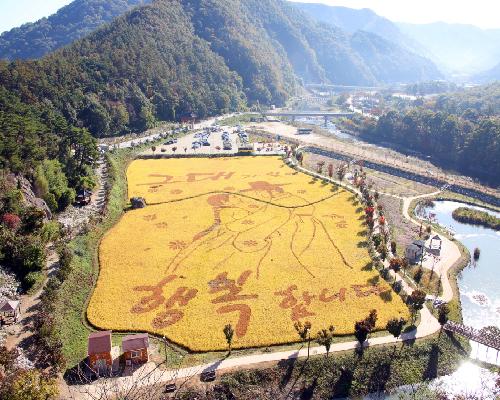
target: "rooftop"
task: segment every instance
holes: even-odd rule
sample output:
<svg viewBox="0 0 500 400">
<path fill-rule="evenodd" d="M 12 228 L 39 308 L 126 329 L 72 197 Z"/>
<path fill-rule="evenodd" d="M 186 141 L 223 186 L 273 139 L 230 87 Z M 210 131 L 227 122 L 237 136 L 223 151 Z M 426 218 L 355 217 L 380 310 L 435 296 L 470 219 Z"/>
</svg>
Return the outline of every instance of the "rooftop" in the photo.
<svg viewBox="0 0 500 400">
<path fill-rule="evenodd" d="M 0 301 L 0 311 L 3 312 L 9 312 L 16 311 L 19 306 L 19 301 L 10 300 Z"/>
<path fill-rule="evenodd" d="M 88 355 L 107 352 L 111 352 L 111 337 L 112 331 L 103 331 L 101 332 L 96 332 L 89 335 L 88 342 Z"/>
<path fill-rule="evenodd" d="M 124 352 L 127 351 L 143 349 L 148 348 L 149 344 L 149 338 L 147 333 L 143 334 L 138 334 L 125 336 L 122 340 L 122 348 Z"/>
</svg>

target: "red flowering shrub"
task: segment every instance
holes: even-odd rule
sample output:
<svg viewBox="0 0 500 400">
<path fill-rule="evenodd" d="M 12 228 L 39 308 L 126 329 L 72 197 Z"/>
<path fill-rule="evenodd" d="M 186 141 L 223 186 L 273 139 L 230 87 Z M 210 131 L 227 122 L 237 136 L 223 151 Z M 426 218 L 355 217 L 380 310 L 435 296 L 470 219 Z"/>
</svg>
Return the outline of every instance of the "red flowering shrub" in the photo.
<svg viewBox="0 0 500 400">
<path fill-rule="evenodd" d="M 19 228 L 21 221 L 20 217 L 18 215 L 10 213 L 7 213 L 2 216 L 2 223 L 12 230 L 16 230 Z"/>
<path fill-rule="evenodd" d="M 374 212 L 374 207 L 370 206 L 368 207 L 366 207 L 365 210 L 366 215 L 372 216 Z"/>
</svg>

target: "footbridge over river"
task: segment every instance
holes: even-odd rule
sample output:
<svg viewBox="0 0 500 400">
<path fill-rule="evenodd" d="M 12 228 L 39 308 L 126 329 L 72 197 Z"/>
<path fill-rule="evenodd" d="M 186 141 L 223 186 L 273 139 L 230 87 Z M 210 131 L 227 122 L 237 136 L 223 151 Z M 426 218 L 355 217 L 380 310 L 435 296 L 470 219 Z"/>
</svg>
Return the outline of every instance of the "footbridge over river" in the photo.
<svg viewBox="0 0 500 400">
<path fill-rule="evenodd" d="M 497 359 L 498 357 L 498 353 L 500 350 L 500 336 L 495 332 L 484 329 L 479 330 L 474 328 L 451 321 L 447 321 L 443 328 L 445 330 L 462 336 L 468 339 L 483 345 L 487 347 L 487 349 L 492 348 L 497 351 Z"/>
<path fill-rule="evenodd" d="M 287 110 L 283 111 L 275 111 L 263 112 L 262 114 L 267 117 L 286 117 L 295 120 L 295 118 L 310 117 L 322 117 L 325 121 L 325 125 L 327 124 L 328 120 L 332 119 L 341 118 L 352 118 L 355 113 L 351 112 L 337 112 L 315 111 L 302 111 Z"/>
</svg>

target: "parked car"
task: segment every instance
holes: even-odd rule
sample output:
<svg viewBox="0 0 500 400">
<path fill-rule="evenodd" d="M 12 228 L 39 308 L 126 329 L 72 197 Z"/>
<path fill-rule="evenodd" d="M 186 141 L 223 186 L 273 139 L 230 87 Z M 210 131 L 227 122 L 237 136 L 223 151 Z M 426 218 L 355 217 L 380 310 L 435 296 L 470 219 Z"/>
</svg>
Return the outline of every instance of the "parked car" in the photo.
<svg viewBox="0 0 500 400">
<path fill-rule="evenodd" d="M 214 381 L 216 377 L 216 372 L 213 370 L 208 370 L 210 371 L 205 371 L 201 373 L 200 380 L 203 382 L 207 382 Z"/>
</svg>

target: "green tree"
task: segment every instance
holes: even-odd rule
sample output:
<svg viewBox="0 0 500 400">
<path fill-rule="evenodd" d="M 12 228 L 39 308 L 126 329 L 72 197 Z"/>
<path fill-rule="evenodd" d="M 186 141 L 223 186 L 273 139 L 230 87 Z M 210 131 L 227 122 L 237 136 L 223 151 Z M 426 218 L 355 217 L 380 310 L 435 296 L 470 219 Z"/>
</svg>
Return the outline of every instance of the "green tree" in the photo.
<svg viewBox="0 0 500 400">
<path fill-rule="evenodd" d="M 41 372 L 35 369 L 23 370 L 17 372 L 9 388 L 7 388 L 4 399 L 7 400 L 49 400 L 56 399 L 59 393 L 56 380 L 45 375 Z"/>
<path fill-rule="evenodd" d="M 294 323 L 294 327 L 297 333 L 302 341 L 305 342 L 307 341 L 308 346 L 307 359 L 309 359 L 309 355 L 311 338 L 310 334 L 312 325 L 309 321 L 305 321 L 303 324 L 301 321 L 297 321 Z"/>
<path fill-rule="evenodd" d="M 412 311 L 412 319 L 413 323 L 415 321 L 417 312 L 423 308 L 425 301 L 426 293 L 421 290 L 416 289 L 408 297 L 407 301 Z"/>
<path fill-rule="evenodd" d="M 318 344 L 325 347 L 326 351 L 326 357 L 328 357 L 332 342 L 333 342 L 333 337 L 335 329 L 332 324 L 327 329 L 323 329 L 318 332 L 316 340 Z"/>
<path fill-rule="evenodd" d="M 397 339 L 401 334 L 403 328 L 407 321 L 405 319 L 401 318 L 397 319 L 398 318 L 392 318 L 387 322 L 386 327 L 387 331 L 391 334 Z"/>
<path fill-rule="evenodd" d="M 393 257 L 390 261 L 389 264 L 389 268 L 393 270 L 394 272 L 394 281 L 395 283 L 397 278 L 397 274 L 401 269 L 402 263 L 401 259 L 397 257 Z"/>
<path fill-rule="evenodd" d="M 450 312 L 449 306 L 446 304 L 442 304 L 438 309 L 438 321 L 442 328 L 448 321 L 448 316 Z"/>
<path fill-rule="evenodd" d="M 231 324 L 226 324 L 223 329 L 223 332 L 225 336 L 227 344 L 228 344 L 229 353 L 231 353 L 231 350 L 232 342 L 234 334 L 234 330 Z"/>
<path fill-rule="evenodd" d="M 367 340 L 368 336 L 374 329 L 376 325 L 377 317 L 377 310 L 371 310 L 368 316 L 363 320 L 355 322 L 354 330 L 354 334 L 360 345 L 360 354 L 362 354 L 364 349 L 363 344 Z"/>
</svg>

